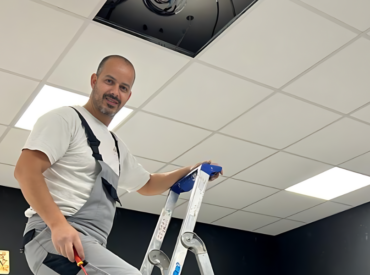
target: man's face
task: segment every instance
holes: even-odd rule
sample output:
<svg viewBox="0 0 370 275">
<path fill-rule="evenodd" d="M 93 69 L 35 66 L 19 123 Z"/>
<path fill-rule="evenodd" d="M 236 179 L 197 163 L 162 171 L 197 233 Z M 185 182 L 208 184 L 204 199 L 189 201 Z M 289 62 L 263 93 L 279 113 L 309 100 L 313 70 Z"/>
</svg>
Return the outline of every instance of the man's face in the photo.
<svg viewBox="0 0 370 275">
<path fill-rule="evenodd" d="M 122 60 L 117 58 L 111 58 L 105 62 L 105 64 L 98 78 L 94 73 L 91 80 L 92 88 L 92 92 L 91 97 L 94 107 L 107 116 L 114 117 L 126 103 L 129 99 L 131 95 L 131 90 L 134 80 L 134 69 Z"/>
</svg>

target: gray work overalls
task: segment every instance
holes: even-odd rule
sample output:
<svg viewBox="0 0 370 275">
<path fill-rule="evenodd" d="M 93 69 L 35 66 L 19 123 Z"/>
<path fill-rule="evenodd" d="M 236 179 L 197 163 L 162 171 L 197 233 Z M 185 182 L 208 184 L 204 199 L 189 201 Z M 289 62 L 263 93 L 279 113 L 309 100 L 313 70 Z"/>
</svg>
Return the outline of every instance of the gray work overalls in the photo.
<svg viewBox="0 0 370 275">
<path fill-rule="evenodd" d="M 72 216 L 66 217 L 67 221 L 78 231 L 85 253 L 85 269 L 89 275 L 137 275 L 141 274 L 138 270 L 127 263 L 106 249 L 107 239 L 112 227 L 115 213 L 115 206 L 116 202 L 120 202 L 116 192 L 119 178 L 115 172 L 103 160 L 99 150 L 100 141 L 96 137 L 84 118 L 77 110 L 72 107 L 77 113 L 80 118 L 87 137 L 87 141 L 93 152 L 92 156 L 101 167 L 101 170 L 96 179 L 89 198 L 79 211 Z M 44 222 L 39 215 L 35 214 L 29 219 L 24 232 L 22 253 L 24 251 L 28 264 L 32 272 L 36 275 L 52 275 L 56 274 L 67 275 L 80 275 L 84 274 L 80 267 L 59 254 L 55 249 L 51 239 L 51 231 Z M 118 155 L 118 159 L 120 159 L 119 149 L 117 140 L 113 133 L 112 133 Z"/>
</svg>

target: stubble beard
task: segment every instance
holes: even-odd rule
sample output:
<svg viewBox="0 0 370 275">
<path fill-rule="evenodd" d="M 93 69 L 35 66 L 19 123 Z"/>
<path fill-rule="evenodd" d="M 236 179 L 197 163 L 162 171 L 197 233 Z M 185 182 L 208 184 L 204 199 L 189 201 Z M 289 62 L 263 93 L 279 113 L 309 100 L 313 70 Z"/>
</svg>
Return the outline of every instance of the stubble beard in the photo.
<svg viewBox="0 0 370 275">
<path fill-rule="evenodd" d="M 116 114 L 118 112 L 113 111 L 112 109 L 116 108 L 115 107 L 108 104 L 108 108 L 106 107 L 104 107 L 104 103 L 103 102 L 106 96 L 104 94 L 102 98 L 99 98 L 98 93 L 96 93 L 95 89 L 93 89 L 93 93 L 92 100 L 94 107 L 100 111 L 103 114 L 113 118 Z"/>
</svg>

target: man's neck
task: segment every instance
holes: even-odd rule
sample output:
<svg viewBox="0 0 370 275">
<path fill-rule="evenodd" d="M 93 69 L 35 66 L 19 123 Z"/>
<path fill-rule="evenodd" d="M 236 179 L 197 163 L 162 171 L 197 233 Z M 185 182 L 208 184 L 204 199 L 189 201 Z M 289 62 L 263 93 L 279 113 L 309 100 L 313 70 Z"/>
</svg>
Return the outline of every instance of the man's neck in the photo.
<svg viewBox="0 0 370 275">
<path fill-rule="evenodd" d="M 112 118 L 108 116 L 103 114 L 98 110 L 97 110 L 91 102 L 90 99 L 83 107 L 88 111 L 95 117 L 104 124 L 108 127 L 109 125 L 112 120 Z"/>
</svg>

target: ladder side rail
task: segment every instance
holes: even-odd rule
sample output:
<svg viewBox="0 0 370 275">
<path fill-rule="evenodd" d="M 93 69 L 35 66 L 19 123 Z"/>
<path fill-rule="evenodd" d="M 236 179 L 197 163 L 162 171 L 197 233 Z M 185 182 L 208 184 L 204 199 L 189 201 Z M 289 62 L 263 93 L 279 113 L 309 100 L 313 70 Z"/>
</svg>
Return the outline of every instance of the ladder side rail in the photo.
<svg viewBox="0 0 370 275">
<path fill-rule="evenodd" d="M 196 233 L 192 232 L 187 232 L 182 235 L 182 245 L 188 249 L 191 252 L 195 254 L 199 268 L 201 272 L 201 275 L 214 275 L 213 270 L 209 256 L 205 245 L 203 241 Z"/>
<path fill-rule="evenodd" d="M 199 212 L 209 178 L 208 174 L 201 170 L 201 165 L 197 170 L 197 176 L 195 182 L 189 202 L 186 215 L 181 228 L 180 232 L 174 251 L 169 268 L 169 275 L 180 275 L 183 268 L 183 266 L 188 250 L 188 249 L 183 246 L 181 242 L 181 236 L 186 232 L 193 232 Z"/>
<path fill-rule="evenodd" d="M 151 275 L 154 266 L 149 262 L 148 254 L 154 249 L 160 249 L 164 238 L 166 233 L 175 207 L 180 195 L 170 190 L 164 207 L 159 218 L 155 229 L 152 237 L 147 251 L 144 258 L 140 271 L 144 275 Z"/>
<path fill-rule="evenodd" d="M 214 275 L 213 269 L 211 263 L 208 253 L 205 253 L 201 254 L 195 254 L 198 264 L 199 268 L 201 272 L 201 275 Z"/>
</svg>

